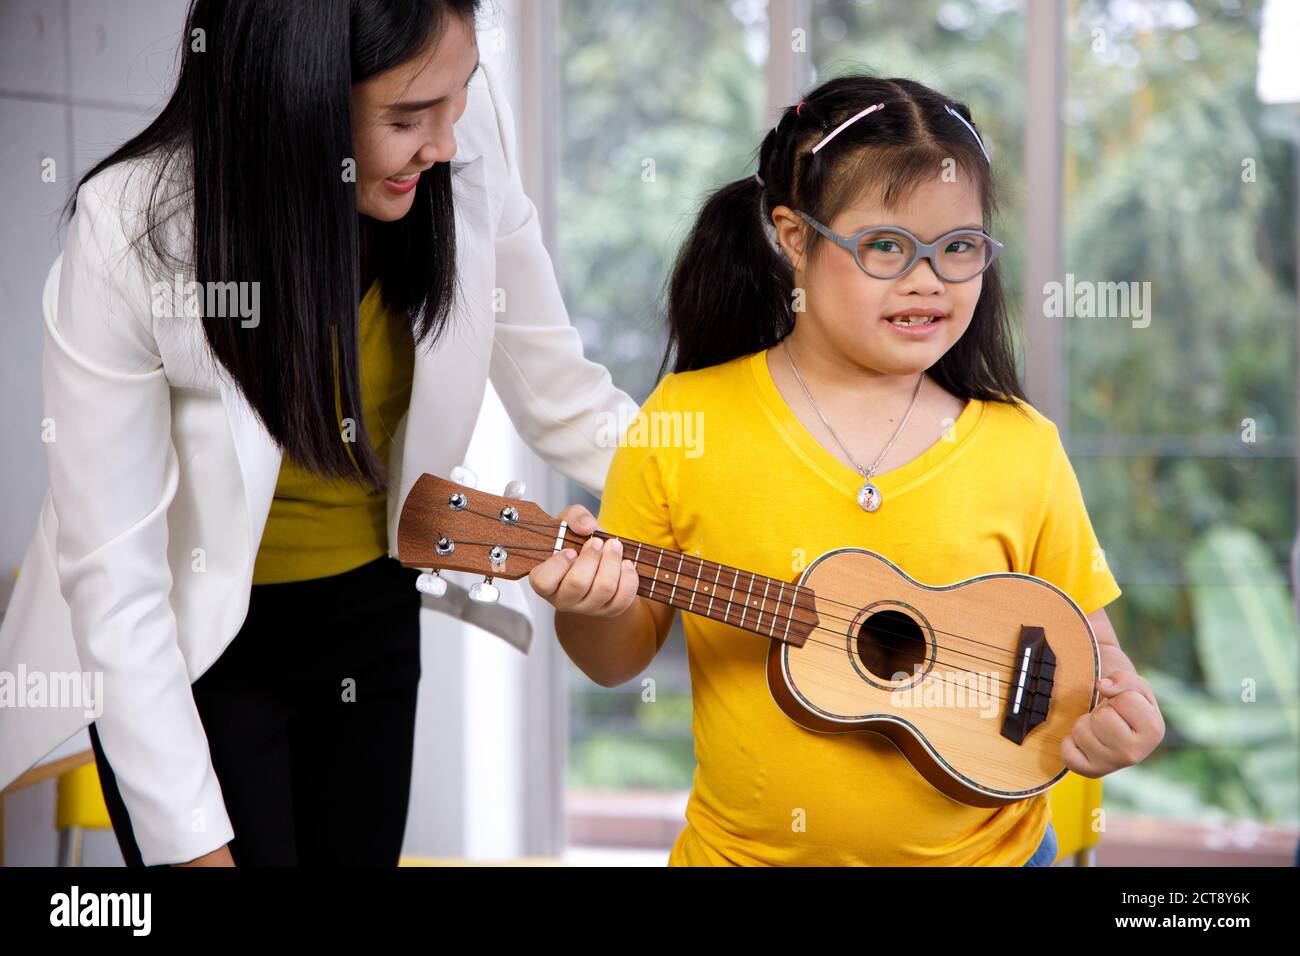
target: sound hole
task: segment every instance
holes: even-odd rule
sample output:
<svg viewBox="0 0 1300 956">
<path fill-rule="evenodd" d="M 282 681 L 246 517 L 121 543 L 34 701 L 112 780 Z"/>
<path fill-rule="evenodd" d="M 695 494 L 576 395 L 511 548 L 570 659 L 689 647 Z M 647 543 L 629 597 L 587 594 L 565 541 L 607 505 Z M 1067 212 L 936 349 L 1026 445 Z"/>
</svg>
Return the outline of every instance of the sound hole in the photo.
<svg viewBox="0 0 1300 956">
<path fill-rule="evenodd" d="M 858 657 L 864 667 L 874 676 L 886 681 L 893 680 L 899 672 L 903 672 L 910 678 L 918 665 L 925 661 L 927 645 L 920 627 L 913 619 L 901 611 L 890 609 L 871 614 L 862 624 L 856 641 Z"/>
</svg>

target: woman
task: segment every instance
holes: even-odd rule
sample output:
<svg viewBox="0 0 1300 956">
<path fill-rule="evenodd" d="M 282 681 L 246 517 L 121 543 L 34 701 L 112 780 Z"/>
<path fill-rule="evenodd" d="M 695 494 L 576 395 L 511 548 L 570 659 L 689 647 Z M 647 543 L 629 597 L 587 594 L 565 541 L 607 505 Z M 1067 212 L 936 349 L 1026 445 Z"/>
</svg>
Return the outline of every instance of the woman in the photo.
<svg viewBox="0 0 1300 956">
<path fill-rule="evenodd" d="M 89 172 L 80 183 L 64 249 L 46 283 L 43 381 L 50 487 L 0 635 L 0 668 L 41 677 L 81 673 L 93 700 L 0 709 L 0 788 L 92 719 L 91 738 L 118 840 L 129 864 L 396 863 L 406 816 L 419 662 L 417 573 L 395 561 L 397 517 L 407 490 L 423 472 L 446 474 L 464 456 L 489 376 L 522 437 L 551 465 L 596 492 L 613 452 L 597 443 L 599 420 L 636 410 L 602 367 L 587 361 L 566 314 L 515 159 L 512 113 L 473 41 L 478 0 L 305 0 L 292 6 L 247 0 L 193 0 L 176 91 L 153 124 Z"/>
</svg>

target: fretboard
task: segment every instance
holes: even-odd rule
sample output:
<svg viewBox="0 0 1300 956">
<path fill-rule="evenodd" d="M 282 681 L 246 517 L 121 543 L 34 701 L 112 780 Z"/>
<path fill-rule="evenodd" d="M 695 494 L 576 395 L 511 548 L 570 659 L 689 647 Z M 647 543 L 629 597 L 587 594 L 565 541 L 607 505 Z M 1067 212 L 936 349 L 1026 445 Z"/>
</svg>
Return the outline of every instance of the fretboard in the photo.
<svg viewBox="0 0 1300 956">
<path fill-rule="evenodd" d="M 818 624 L 812 590 L 793 583 L 749 572 L 619 536 L 626 559 L 633 561 L 640 577 L 638 596 L 800 647 Z M 616 536 L 596 532 L 606 540 Z"/>
</svg>

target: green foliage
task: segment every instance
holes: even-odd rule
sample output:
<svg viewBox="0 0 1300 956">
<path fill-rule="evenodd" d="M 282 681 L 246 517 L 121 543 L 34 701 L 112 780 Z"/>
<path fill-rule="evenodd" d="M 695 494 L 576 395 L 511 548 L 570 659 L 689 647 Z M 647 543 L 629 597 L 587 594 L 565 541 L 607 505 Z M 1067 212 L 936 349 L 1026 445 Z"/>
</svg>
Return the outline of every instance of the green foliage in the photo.
<svg viewBox="0 0 1300 956">
<path fill-rule="evenodd" d="M 1300 672 L 1300 632 L 1288 583 L 1279 575 L 1268 552 L 1256 536 L 1242 529 L 1224 526 L 1209 530 L 1188 556 L 1195 624 L 1195 643 L 1202 680 L 1185 681 L 1152 667 L 1143 670 L 1161 705 L 1174 745 L 1187 744 L 1199 749 L 1196 782 L 1218 781 L 1222 786 L 1210 796 L 1218 806 L 1253 818 L 1292 823 L 1300 819 L 1300 708 L 1297 676 Z"/>
<path fill-rule="evenodd" d="M 675 0 L 647 5 L 607 0 L 564 0 L 560 30 L 563 110 L 566 121 L 562 147 L 558 231 L 563 295 L 590 355 L 607 365 L 618 383 L 640 400 L 653 388 L 665 337 L 659 314 L 660 294 L 674 253 L 692 223 L 698 205 L 712 189 L 753 172 L 764 121 L 765 86 L 760 62 L 749 50 L 766 28 L 750 4 Z"/>
<path fill-rule="evenodd" d="M 1291 822 L 1298 817 L 1295 674 L 1296 624 L 1289 588 L 1280 576 L 1296 526 L 1294 457 L 1297 304 L 1294 284 L 1295 148 L 1278 138 L 1269 111 L 1254 98 L 1261 3 L 1209 0 L 1148 6 L 1160 22 L 1146 30 L 1125 21 L 1134 6 L 1099 1 L 1072 4 L 1067 115 L 1066 271 L 1080 280 L 1150 282 L 1151 324 L 1144 329 L 1123 318 L 1067 319 L 1072 437 L 1104 435 L 1123 442 L 1114 456 L 1075 460 L 1096 529 L 1126 594 L 1111 610 L 1120 641 L 1156 691 L 1171 730 L 1164 753 L 1107 781 L 1107 802 L 1141 809 L 1157 793 L 1157 813 L 1202 815 L 1210 809 Z M 1258 703 L 1242 704 L 1242 678 L 1258 682 Z M 1181 786 L 1192 803 L 1169 798 Z M 1177 20 L 1189 9 L 1195 22 Z"/>
<path fill-rule="evenodd" d="M 670 741 L 644 739 L 638 736 L 603 733 L 591 733 L 574 742 L 571 752 L 568 779 L 568 786 L 585 789 L 666 789 L 679 790 L 689 788 L 695 764 L 692 744 L 689 738 Z"/>
</svg>

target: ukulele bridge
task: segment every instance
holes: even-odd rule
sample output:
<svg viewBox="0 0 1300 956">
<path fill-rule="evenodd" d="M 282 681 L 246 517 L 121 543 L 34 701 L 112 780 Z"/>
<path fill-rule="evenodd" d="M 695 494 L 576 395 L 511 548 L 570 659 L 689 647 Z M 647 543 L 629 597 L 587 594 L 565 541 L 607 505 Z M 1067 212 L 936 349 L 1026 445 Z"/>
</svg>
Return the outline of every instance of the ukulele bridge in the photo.
<svg viewBox="0 0 1300 956">
<path fill-rule="evenodd" d="M 1057 659 L 1046 640 L 1043 627 L 1022 626 L 1011 683 L 1008 693 L 1001 735 L 1020 745 L 1031 730 L 1045 721 L 1050 705 Z"/>
</svg>

